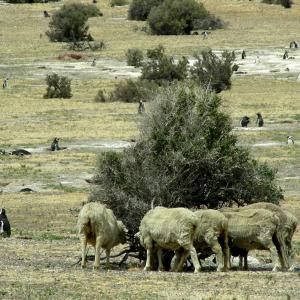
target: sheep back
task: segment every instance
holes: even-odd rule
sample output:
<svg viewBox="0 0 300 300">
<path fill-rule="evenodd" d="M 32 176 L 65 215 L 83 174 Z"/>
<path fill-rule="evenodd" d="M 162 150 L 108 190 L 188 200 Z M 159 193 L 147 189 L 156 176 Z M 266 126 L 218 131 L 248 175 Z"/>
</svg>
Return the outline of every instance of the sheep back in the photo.
<svg viewBox="0 0 300 300">
<path fill-rule="evenodd" d="M 112 210 L 106 208 L 106 206 L 101 204 L 97 202 L 91 202 L 84 205 L 79 214 L 78 219 L 78 228 L 79 234 L 83 234 L 86 235 L 88 243 L 92 244 L 94 246 L 96 242 L 96 237 L 101 236 L 101 248 L 109 249 L 121 243 L 126 243 L 125 231 L 125 227 L 122 222 L 117 220 Z"/>
<path fill-rule="evenodd" d="M 194 233 L 198 223 L 197 217 L 195 216 L 193 212 L 185 208 L 171 208 L 157 207 L 146 213 L 141 222 L 139 230 L 140 232 L 140 240 L 143 247 L 147 248 L 151 248 L 153 242 L 157 243 L 160 247 L 175 250 L 181 247 L 188 247 L 192 244 Z"/>
</svg>

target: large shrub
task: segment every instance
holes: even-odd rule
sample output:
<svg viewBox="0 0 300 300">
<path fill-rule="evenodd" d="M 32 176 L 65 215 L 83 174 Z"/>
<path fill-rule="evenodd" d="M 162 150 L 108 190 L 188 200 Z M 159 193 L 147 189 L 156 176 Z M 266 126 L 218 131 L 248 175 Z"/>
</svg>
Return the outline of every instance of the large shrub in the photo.
<svg viewBox="0 0 300 300">
<path fill-rule="evenodd" d="M 233 71 L 233 64 L 235 57 L 234 52 L 230 52 L 226 51 L 222 52 L 221 57 L 219 57 L 211 51 L 202 51 L 200 55 L 195 56 L 196 61 L 190 69 L 192 79 L 200 84 L 205 87 L 218 93 L 231 87 L 231 78 Z"/>
<path fill-rule="evenodd" d="M 165 0 L 163 3 L 156 7 L 152 8 L 148 17 L 148 22 L 150 27 L 153 34 L 162 35 L 169 35 L 190 34 L 191 30 L 193 30 L 195 21 L 205 19 L 209 16 L 208 12 L 203 5 L 204 4 L 199 3 L 194 0 Z"/>
<path fill-rule="evenodd" d="M 147 19 L 150 12 L 153 6 L 154 7 L 159 5 L 164 1 L 162 0 L 133 0 L 130 4 L 128 12 L 128 19 L 130 20 L 134 20 L 143 21 Z"/>
<path fill-rule="evenodd" d="M 88 18 L 102 15 L 99 10 L 95 5 L 86 5 L 79 3 L 71 3 L 69 4 L 65 4 L 61 9 L 54 13 L 50 21 L 49 26 L 50 30 L 46 32 L 47 35 L 51 41 L 56 42 L 75 42 L 89 40 L 94 40 L 88 32 L 89 27 L 87 24 Z"/>
<path fill-rule="evenodd" d="M 232 132 L 231 119 L 220 109 L 222 101 L 216 94 L 211 93 L 196 86 L 189 86 L 181 84 L 170 86 L 160 91 L 152 102 L 152 107 L 148 110 L 141 128 L 141 133 L 136 144 L 122 152 L 108 152 L 100 156 L 94 180 L 97 186 L 90 196 L 90 201 L 100 201 L 108 205 L 132 232 L 137 232 L 141 219 L 152 206 L 161 205 L 167 207 L 198 207 L 203 204 L 210 208 L 216 208 L 233 204 L 241 205 L 258 201 L 263 201 L 277 203 L 282 196 L 281 191 L 274 183 L 275 172 L 266 165 L 258 162 L 252 158 L 247 150 L 238 146 L 236 137 Z"/>
<path fill-rule="evenodd" d="M 47 75 L 46 79 L 47 89 L 45 95 L 44 93 L 44 98 L 70 98 L 72 97 L 71 90 L 71 80 L 64 76 L 59 76 L 58 74 L 54 73 L 55 74 Z"/>
<path fill-rule="evenodd" d="M 188 73 L 188 61 L 186 57 L 183 57 L 176 62 L 172 56 L 168 56 L 165 52 L 164 47 L 160 45 L 156 48 L 147 50 L 147 54 L 146 55 L 148 59 L 142 66 L 142 72 L 141 79 L 152 80 L 157 82 L 161 84 L 164 81 L 168 81 L 170 82 L 176 80 L 180 81 L 186 78 Z"/>
<path fill-rule="evenodd" d="M 293 3 L 291 0 L 262 0 L 263 3 L 272 4 L 279 4 L 286 8 L 291 8 Z"/>
</svg>

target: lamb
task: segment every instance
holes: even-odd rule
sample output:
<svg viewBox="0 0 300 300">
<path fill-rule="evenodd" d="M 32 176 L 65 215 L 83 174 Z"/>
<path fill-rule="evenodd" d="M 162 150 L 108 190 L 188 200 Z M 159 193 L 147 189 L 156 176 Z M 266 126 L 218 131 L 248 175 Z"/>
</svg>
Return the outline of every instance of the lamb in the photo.
<svg viewBox="0 0 300 300">
<path fill-rule="evenodd" d="M 195 272 L 200 272 L 200 265 L 196 251 L 193 245 L 193 241 L 196 229 L 199 223 L 198 219 L 194 213 L 188 209 L 184 208 L 171 208 L 157 207 L 147 212 L 141 221 L 139 229 L 140 235 L 140 243 L 147 251 L 147 255 L 146 264 L 144 270 L 146 271 L 150 270 L 151 264 L 151 257 L 156 250 L 157 252 L 159 272 L 163 270 L 162 253 L 162 249 L 168 249 L 176 252 L 176 259 L 172 271 L 181 271 L 184 263 L 188 255 L 190 255 L 195 268 Z"/>
<path fill-rule="evenodd" d="M 242 254 L 245 258 L 250 250 L 256 249 L 261 250 L 269 250 L 271 254 L 274 265 L 273 271 L 278 271 L 279 267 L 277 260 L 276 250 L 277 250 L 279 259 L 282 269 L 285 269 L 287 260 L 285 251 L 281 241 L 279 232 L 280 220 L 276 214 L 266 209 L 252 209 L 231 210 L 229 209 L 221 210 L 228 220 L 228 243 L 232 254 Z M 247 263 L 245 261 L 245 267 L 247 267 Z"/>
<path fill-rule="evenodd" d="M 81 264 L 82 268 L 86 268 L 86 251 L 87 243 L 91 244 L 95 249 L 95 253 L 94 270 L 98 269 L 100 265 L 100 249 L 102 248 L 106 250 L 106 267 L 109 267 L 110 250 L 117 245 L 126 243 L 126 236 L 127 230 L 123 223 L 117 220 L 112 210 L 97 202 L 91 202 L 84 205 L 79 214 L 78 219 L 78 228 L 80 237 L 82 253 L 82 260 Z"/>
<path fill-rule="evenodd" d="M 6 214 L 6 210 L 4 208 L 0 208 L 0 235 L 2 235 L 4 237 L 10 237 L 11 235 L 11 227 L 8 219 Z"/>
</svg>

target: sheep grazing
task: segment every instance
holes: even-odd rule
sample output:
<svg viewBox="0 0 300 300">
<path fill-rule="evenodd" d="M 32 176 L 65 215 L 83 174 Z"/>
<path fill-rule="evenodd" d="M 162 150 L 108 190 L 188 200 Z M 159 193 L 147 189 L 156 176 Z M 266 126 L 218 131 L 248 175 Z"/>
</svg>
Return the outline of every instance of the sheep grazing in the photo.
<svg viewBox="0 0 300 300">
<path fill-rule="evenodd" d="M 265 209 L 270 211 L 276 214 L 280 221 L 278 229 L 278 237 L 280 241 L 284 248 L 284 250 L 289 261 L 284 263 L 289 266 L 290 270 L 292 267 L 292 257 L 293 253 L 292 246 L 292 239 L 297 226 L 297 218 L 289 212 L 283 209 L 279 206 L 271 203 L 263 202 L 259 202 L 240 208 L 241 209 Z"/>
<path fill-rule="evenodd" d="M 269 250 L 271 254 L 274 265 L 273 271 L 279 271 L 279 266 L 277 258 L 278 257 L 282 269 L 286 269 L 287 265 L 287 259 L 284 246 L 281 241 L 279 230 L 280 226 L 280 220 L 278 216 L 270 210 L 262 209 L 247 209 L 221 209 L 222 213 L 228 218 L 228 244 L 232 255 L 240 255 L 246 258 L 248 254 L 248 251 L 256 249 L 261 250 Z M 245 260 L 245 268 L 247 267 L 247 263 Z M 278 255 L 277 257 L 276 251 Z"/>
<path fill-rule="evenodd" d="M 298 224 L 298 220 L 293 214 L 286 210 L 283 210 L 283 211 L 286 215 L 286 223 L 284 227 L 285 237 L 284 235 L 287 250 L 288 262 L 289 267 L 289 271 L 293 271 L 295 270 L 295 266 L 293 262 L 295 253 L 295 250 L 292 245 L 292 239 L 295 232 Z"/>
<path fill-rule="evenodd" d="M 94 270 L 100 267 L 100 252 L 101 248 L 106 249 L 106 266 L 109 267 L 110 250 L 117 245 L 126 243 L 126 234 L 127 230 L 122 222 L 117 220 L 112 210 L 97 202 L 90 202 L 83 206 L 78 217 L 78 228 L 80 237 L 82 253 L 82 260 L 81 264 L 82 268 L 86 268 L 86 251 L 87 243 L 91 244 L 95 249 L 95 253 Z"/>
<path fill-rule="evenodd" d="M 194 212 L 199 222 L 198 226 L 195 233 L 194 240 L 194 246 L 197 252 L 204 253 L 211 251 L 216 254 L 217 266 L 217 271 L 227 271 L 228 267 L 229 252 L 228 247 L 228 221 L 226 217 L 220 212 L 215 210 L 207 209 L 209 210 L 199 210 Z"/>
<path fill-rule="evenodd" d="M 161 272 L 163 269 L 162 254 L 162 249 L 168 249 L 176 252 L 176 257 L 174 265 L 172 268 L 173 271 L 181 271 L 184 263 L 188 255 L 190 255 L 195 268 L 195 272 L 200 272 L 200 265 L 196 251 L 193 245 L 193 241 L 196 229 L 199 223 L 198 219 L 194 213 L 188 209 L 184 208 L 171 208 L 157 207 L 152 209 L 146 213 L 142 220 L 139 228 L 141 245 L 147 250 L 147 255 L 146 264 L 144 270 L 146 271 L 150 270 L 152 261 L 151 262 L 151 257 L 157 250 L 158 264 L 158 268 Z"/>
<path fill-rule="evenodd" d="M 4 208 L 0 208 L 0 235 L 4 237 L 10 237 L 11 235 L 11 227 L 8 219 L 6 215 L 6 212 Z"/>
</svg>

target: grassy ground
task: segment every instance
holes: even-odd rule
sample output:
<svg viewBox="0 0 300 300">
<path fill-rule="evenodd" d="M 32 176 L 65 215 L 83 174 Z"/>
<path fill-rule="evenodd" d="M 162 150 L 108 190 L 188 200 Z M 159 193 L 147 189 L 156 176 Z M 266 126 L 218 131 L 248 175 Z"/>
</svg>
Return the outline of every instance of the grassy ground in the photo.
<svg viewBox="0 0 300 300">
<path fill-rule="evenodd" d="M 139 119 L 136 104 L 116 103 L 94 103 L 94 98 L 99 88 L 110 90 L 118 80 L 95 76 L 87 77 L 79 72 L 72 77 L 72 99 L 42 99 L 46 88 L 44 78 L 39 75 L 37 65 L 59 63 L 58 55 L 68 52 L 66 45 L 50 43 L 44 35 L 49 20 L 43 17 L 43 10 L 48 10 L 51 14 L 65 2 L 29 5 L 0 5 L 0 77 L 10 76 L 10 88 L 0 91 L 0 149 L 10 150 L 21 147 L 41 150 L 28 157 L 0 156 L 0 188 L 10 190 L 0 194 L 0 207 L 6 207 L 12 226 L 12 238 L 0 240 L 1 246 L 0 299 L 219 299 L 299 299 L 300 278 L 298 273 L 242 272 L 217 273 L 205 272 L 198 275 L 191 274 L 143 273 L 137 261 L 132 261 L 127 271 L 113 267 L 112 271 L 91 272 L 91 264 L 86 272 L 74 265 L 80 253 L 76 232 L 76 210 L 88 197 L 90 186 L 83 180 L 93 175 L 98 150 L 87 147 L 76 149 L 69 146 L 75 144 L 87 146 L 92 142 L 128 140 L 137 137 Z M 290 11 L 279 6 L 262 4 L 258 1 L 212 0 L 203 1 L 208 9 L 229 23 L 227 28 L 213 33 L 205 40 L 198 36 L 173 36 L 161 37 L 150 36 L 139 30 L 146 25 L 142 22 L 130 22 L 126 20 L 127 7 L 110 8 L 108 0 L 102 0 L 98 4 L 105 17 L 90 19 L 90 29 L 96 40 L 103 39 L 108 46 L 104 51 L 85 54 L 83 61 L 89 62 L 92 58 L 122 60 L 127 48 L 136 47 L 145 50 L 163 44 L 169 53 L 177 55 L 191 55 L 204 47 L 216 49 L 283 49 L 292 40 L 299 38 L 299 0 L 294 0 L 295 5 Z M 248 146 L 254 156 L 278 169 L 278 182 L 285 190 L 285 200 L 282 204 L 300 218 L 300 155 L 299 144 L 289 148 L 285 143 L 287 135 L 293 135 L 299 140 L 299 129 L 300 110 L 298 102 L 300 87 L 298 81 L 249 76 L 233 78 L 232 90 L 221 93 L 224 100 L 224 109 L 231 115 L 240 143 Z M 52 153 L 47 150 L 54 136 L 62 137 L 61 146 L 68 146 L 69 150 Z M 243 131 L 239 126 L 239 120 L 244 114 L 252 118 L 249 128 Z M 255 125 L 255 115 L 259 110 L 265 119 L 265 127 L 259 130 Z M 38 193 L 24 194 L 15 191 L 37 183 Z M 300 253 L 300 229 L 298 229 L 293 242 Z M 29 77 L 27 68 L 32 69 Z"/>
</svg>

